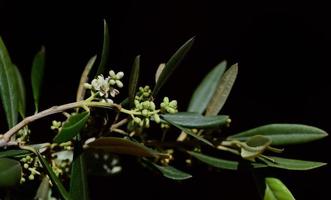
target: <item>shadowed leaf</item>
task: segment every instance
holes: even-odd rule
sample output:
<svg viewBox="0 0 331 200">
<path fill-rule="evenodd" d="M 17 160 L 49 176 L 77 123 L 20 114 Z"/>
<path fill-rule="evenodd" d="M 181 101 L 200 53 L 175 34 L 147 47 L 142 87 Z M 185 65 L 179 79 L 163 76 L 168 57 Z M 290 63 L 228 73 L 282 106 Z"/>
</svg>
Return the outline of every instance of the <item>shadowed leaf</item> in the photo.
<svg viewBox="0 0 331 200">
<path fill-rule="evenodd" d="M 40 51 L 36 54 L 33 61 L 31 75 L 32 89 L 35 106 L 35 111 L 38 112 L 39 106 L 39 102 L 42 85 L 43 75 L 44 77 L 45 61 L 45 49 L 43 46 Z"/>
<path fill-rule="evenodd" d="M 129 82 L 129 89 L 128 93 L 129 101 L 132 108 L 133 105 L 135 96 L 138 84 L 140 69 L 140 55 L 136 56 L 136 57 L 132 66 Z"/>
<path fill-rule="evenodd" d="M 97 56 L 96 55 L 91 58 L 90 59 L 86 65 L 80 79 L 80 81 L 76 96 L 76 101 L 80 101 L 83 100 L 85 95 L 86 89 L 84 86 L 84 84 L 88 82 L 88 77 L 91 70 L 94 65 L 94 64 L 96 60 Z"/>
<path fill-rule="evenodd" d="M 22 118 L 24 118 L 26 113 L 26 94 L 24 82 L 22 78 L 21 74 L 16 65 L 14 65 L 15 75 L 16 83 L 17 98 L 18 104 L 18 111 L 20 114 Z"/>
<path fill-rule="evenodd" d="M 18 102 L 15 77 L 16 77 L 14 66 L 12 63 L 10 58 L 6 47 L 1 37 L 0 38 L 0 94 L 3 107 L 5 112 L 7 123 L 9 128 L 13 127 L 17 122 L 18 114 Z"/>
<path fill-rule="evenodd" d="M 5 187 L 11 187 L 16 185 L 20 183 L 22 168 L 20 162 L 16 160 L 7 158 L 0 158 L 0 188 Z"/>
<path fill-rule="evenodd" d="M 190 101 L 187 111 L 190 112 L 196 112 L 200 114 L 202 114 L 205 110 L 207 106 L 214 94 L 218 84 L 225 70 L 226 66 L 226 61 L 222 61 L 207 74 L 199 85 L 194 92 Z"/>
<path fill-rule="evenodd" d="M 161 166 L 154 163 L 152 163 L 163 175 L 164 176 L 170 179 L 177 180 L 183 180 L 187 179 L 192 178 L 192 175 L 185 172 L 179 170 L 171 166 Z"/>
<path fill-rule="evenodd" d="M 104 20 L 104 24 L 103 41 L 103 46 L 100 61 L 97 71 L 96 75 L 102 74 L 105 70 L 107 62 L 108 62 L 109 52 L 109 32 L 108 25 L 106 21 L 107 20 Z"/>
<path fill-rule="evenodd" d="M 71 200 L 71 198 L 69 194 L 66 190 L 63 185 L 59 179 L 55 174 L 53 171 L 53 170 L 49 164 L 46 160 L 39 152 L 35 151 L 34 151 L 43 167 L 46 171 L 49 177 L 53 184 L 57 189 L 63 198 L 65 200 Z"/>
<path fill-rule="evenodd" d="M 181 130 L 187 134 L 206 144 L 210 146 L 214 147 L 214 145 L 212 143 L 205 139 L 201 136 L 198 135 L 189 129 L 177 124 L 177 123 L 167 118 L 165 118 L 161 116 L 162 118 L 163 119 L 170 124 Z"/>
<path fill-rule="evenodd" d="M 86 148 L 90 149 L 91 150 L 101 150 L 105 152 L 115 153 L 122 154 L 137 156 L 148 157 L 157 157 L 161 155 L 157 152 L 139 143 L 131 141 L 127 139 L 115 137 L 101 137 L 92 142 L 86 144 Z"/>
<path fill-rule="evenodd" d="M 181 62 L 192 46 L 194 41 L 194 37 L 190 39 L 176 51 L 174 55 L 170 58 L 166 64 L 166 65 L 162 71 L 154 88 L 152 94 L 153 97 L 156 97 L 160 89 L 165 83 L 174 71 L 176 68 Z"/>
</svg>

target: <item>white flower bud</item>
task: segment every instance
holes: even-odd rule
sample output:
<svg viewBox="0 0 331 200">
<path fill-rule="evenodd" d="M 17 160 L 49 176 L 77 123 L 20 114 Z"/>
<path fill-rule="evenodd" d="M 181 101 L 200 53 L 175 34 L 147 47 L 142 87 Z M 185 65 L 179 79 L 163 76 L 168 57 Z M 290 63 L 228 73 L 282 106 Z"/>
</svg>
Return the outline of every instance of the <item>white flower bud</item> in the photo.
<svg viewBox="0 0 331 200">
<path fill-rule="evenodd" d="M 114 71 L 112 70 L 110 70 L 109 73 L 110 77 L 112 77 L 112 78 L 116 76 Z"/>
<path fill-rule="evenodd" d="M 117 80 L 116 79 L 116 83 L 117 87 L 122 88 L 123 87 L 123 83 L 121 81 Z"/>
<path fill-rule="evenodd" d="M 116 76 L 117 79 L 121 79 L 124 75 L 125 74 L 121 71 L 117 73 Z"/>
</svg>

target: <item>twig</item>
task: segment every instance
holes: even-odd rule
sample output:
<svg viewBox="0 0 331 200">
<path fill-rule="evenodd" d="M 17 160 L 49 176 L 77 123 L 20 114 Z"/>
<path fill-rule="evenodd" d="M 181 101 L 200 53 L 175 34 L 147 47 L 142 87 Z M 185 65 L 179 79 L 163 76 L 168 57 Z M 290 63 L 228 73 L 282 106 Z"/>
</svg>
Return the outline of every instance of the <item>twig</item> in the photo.
<svg viewBox="0 0 331 200">
<path fill-rule="evenodd" d="M 117 104 L 112 104 L 100 102 L 89 102 L 85 100 L 86 101 L 80 101 L 66 104 L 59 106 L 54 106 L 41 112 L 39 112 L 31 116 L 27 117 L 13 127 L 4 134 L 0 136 L 0 147 L 4 147 L 9 145 L 10 143 L 10 139 L 14 134 L 27 125 L 32 122 L 50 115 L 63 112 L 63 111 L 80 107 L 86 108 L 84 107 L 101 107 L 114 108 L 120 110 L 121 110 L 121 106 Z"/>
<path fill-rule="evenodd" d="M 121 126 L 125 124 L 129 121 L 128 118 L 124 118 L 126 119 L 123 119 L 120 121 L 116 123 L 111 126 L 111 131 L 114 129 L 116 129 Z"/>
</svg>

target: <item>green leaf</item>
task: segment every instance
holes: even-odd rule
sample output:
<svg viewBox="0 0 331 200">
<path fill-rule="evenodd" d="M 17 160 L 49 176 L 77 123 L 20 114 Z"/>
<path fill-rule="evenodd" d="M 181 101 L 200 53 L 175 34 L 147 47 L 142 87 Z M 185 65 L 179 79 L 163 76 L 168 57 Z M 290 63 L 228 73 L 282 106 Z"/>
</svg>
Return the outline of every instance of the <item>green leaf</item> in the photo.
<svg viewBox="0 0 331 200">
<path fill-rule="evenodd" d="M 16 65 L 12 66 L 14 67 L 16 84 L 17 97 L 18 105 L 18 111 L 23 119 L 25 117 L 26 109 L 26 94 L 24 82 L 20 72 L 17 67 Z"/>
<path fill-rule="evenodd" d="M 46 171 L 50 179 L 55 187 L 56 187 L 63 198 L 63 199 L 67 200 L 71 200 L 71 198 L 69 194 L 64 187 L 60 180 L 55 174 L 53 171 L 53 170 L 49 164 L 46 160 L 39 152 L 35 151 L 34 152 L 37 156 L 40 162 Z"/>
<path fill-rule="evenodd" d="M 213 128 L 221 126 L 227 124 L 229 121 L 229 116 L 223 115 L 214 116 L 210 116 L 206 117 L 202 115 L 197 113 L 185 112 L 177 112 L 179 113 L 171 114 L 164 114 L 160 115 L 166 120 L 170 120 L 177 124 L 178 125 L 188 128 Z"/>
<path fill-rule="evenodd" d="M 262 135 L 268 137 L 272 140 L 272 145 L 285 145 L 305 143 L 321 139 L 327 136 L 326 132 L 318 128 L 310 126 L 298 124 L 269 124 L 245 131 L 228 137 L 228 139 L 233 140 L 247 141 L 251 137 L 257 135 Z"/>
<path fill-rule="evenodd" d="M 85 95 L 86 89 L 84 86 L 84 84 L 88 82 L 88 77 L 91 70 L 94 65 L 94 64 L 96 60 L 97 56 L 96 55 L 89 59 L 89 60 L 85 67 L 80 79 L 80 81 L 76 96 L 76 101 L 80 101 L 83 100 Z"/>
<path fill-rule="evenodd" d="M 140 69 L 140 55 L 136 56 L 136 57 L 132 66 L 129 82 L 129 89 L 128 93 L 129 101 L 132 108 L 133 105 L 135 96 L 138 84 Z"/>
<path fill-rule="evenodd" d="M 202 162 L 207 164 L 213 167 L 222 169 L 233 170 L 238 170 L 239 164 L 239 162 L 237 161 L 224 160 L 224 159 L 214 157 L 205 155 L 204 154 L 192 151 L 188 151 L 189 154 Z M 258 163 L 251 163 L 252 167 L 257 168 L 266 167 L 266 165 Z"/>
<path fill-rule="evenodd" d="M 260 159 L 264 162 L 270 167 L 285 169 L 290 170 L 309 170 L 321 167 L 325 165 L 326 165 L 326 163 L 310 161 L 299 160 L 284 158 L 272 156 L 268 156 L 269 159 L 266 159 L 262 157 L 259 157 L 259 160 Z"/>
<path fill-rule="evenodd" d="M 103 46 L 101 56 L 100 63 L 98 67 L 96 75 L 102 74 L 105 70 L 107 62 L 108 62 L 109 50 L 109 32 L 108 25 L 106 21 L 107 20 L 104 20 L 104 24 L 103 41 Z"/>
<path fill-rule="evenodd" d="M 85 161 L 85 155 L 86 154 L 82 153 L 79 155 L 75 158 L 74 157 L 71 170 L 70 189 L 70 193 L 71 197 L 75 200 L 88 200 L 89 198 L 89 192 L 88 186 L 87 173 Z"/>
<path fill-rule="evenodd" d="M 20 183 L 21 176 L 22 172 L 22 168 L 20 162 L 16 160 L 7 158 L 0 158 L 0 188 L 5 187 L 11 187 L 16 185 Z"/>
<path fill-rule="evenodd" d="M 17 149 L 19 150 L 15 150 L 11 149 L 13 150 L 8 150 L 0 151 L 0 158 L 11 157 L 22 157 L 32 153 L 28 152 L 30 151 L 25 150 Z"/>
<path fill-rule="evenodd" d="M 70 140 L 74 137 L 79 134 L 80 130 L 84 127 L 90 115 L 90 113 L 88 112 L 83 112 L 78 114 L 70 116 L 70 117 L 67 122 L 65 122 L 60 131 L 55 137 L 54 140 L 55 143 L 62 143 Z"/>
<path fill-rule="evenodd" d="M 187 111 L 190 112 L 196 112 L 202 114 L 205 110 L 213 95 L 214 94 L 218 84 L 225 70 L 226 66 L 226 61 L 222 61 L 207 74 L 199 85 L 194 92 L 189 103 L 189 105 Z"/>
<path fill-rule="evenodd" d="M 15 87 L 16 85 L 15 77 L 16 77 L 14 68 L 10 58 L 6 47 L 1 37 L 0 38 L 0 93 L 2 104 L 4 108 L 5 113 L 7 122 L 9 128 L 13 127 L 17 122 L 18 114 L 18 107 L 17 92 Z"/>
<path fill-rule="evenodd" d="M 269 178 L 265 178 L 266 189 L 265 190 L 264 200 L 296 200 L 288 189 L 279 179 L 268 177 Z"/>
<path fill-rule="evenodd" d="M 189 154 L 202 162 L 206 163 L 207 164 L 216 168 L 226 169 L 231 170 L 237 170 L 239 165 L 239 162 L 237 161 L 231 161 L 222 159 L 209 156 L 196 152 L 192 151 L 188 151 Z"/>
<path fill-rule="evenodd" d="M 156 97 L 160 89 L 165 83 L 174 71 L 176 68 L 181 62 L 192 46 L 194 41 L 194 37 L 190 39 L 176 51 L 174 55 L 170 58 L 166 64 L 166 65 L 162 71 L 154 88 L 152 94 L 153 97 Z"/>
<path fill-rule="evenodd" d="M 257 157 L 263 153 L 271 143 L 272 141 L 267 137 L 259 135 L 257 135 L 250 138 L 245 142 L 247 143 L 243 143 L 241 147 L 241 154 L 242 158 L 254 161 L 256 157 Z"/>
<path fill-rule="evenodd" d="M 187 134 L 195 138 L 200 141 L 201 141 L 210 146 L 214 147 L 214 145 L 210 142 L 202 137 L 198 135 L 189 129 L 186 128 L 180 125 L 179 125 L 175 122 L 170 119 L 166 118 L 165 118 L 161 116 L 165 121 L 172 125 L 181 130 Z"/>
<path fill-rule="evenodd" d="M 207 107 L 206 111 L 206 115 L 209 116 L 217 115 L 220 111 L 225 103 L 230 93 L 236 79 L 238 71 L 238 65 L 234 64 L 226 71 L 218 83 L 218 85 Z"/>
<path fill-rule="evenodd" d="M 136 156 L 149 157 L 159 157 L 161 154 L 145 146 L 144 145 L 127 139 L 115 137 L 100 137 L 94 141 L 87 143 L 85 147 L 91 150 L 102 150 L 105 152 L 123 154 Z"/>
<path fill-rule="evenodd" d="M 44 75 L 45 63 L 45 49 L 43 46 L 40 51 L 35 55 L 32 66 L 31 78 L 32 84 L 32 89 L 35 106 L 35 112 L 38 112 L 39 106 L 39 102 L 42 85 L 42 80 Z"/>
<path fill-rule="evenodd" d="M 177 180 L 183 180 L 187 179 L 192 178 L 192 175 L 185 172 L 179 170 L 171 166 L 161 166 L 154 163 L 152 163 L 163 175 L 164 176 L 170 179 Z"/>
</svg>

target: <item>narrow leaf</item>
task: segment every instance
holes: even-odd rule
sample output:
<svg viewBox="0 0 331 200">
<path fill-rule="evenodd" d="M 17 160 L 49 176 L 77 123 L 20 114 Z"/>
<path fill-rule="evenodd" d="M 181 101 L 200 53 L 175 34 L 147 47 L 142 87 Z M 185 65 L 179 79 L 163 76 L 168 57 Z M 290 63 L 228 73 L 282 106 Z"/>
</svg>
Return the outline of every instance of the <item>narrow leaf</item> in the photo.
<svg viewBox="0 0 331 200">
<path fill-rule="evenodd" d="M 192 175 L 185 172 L 179 170 L 171 166 L 161 166 L 154 163 L 152 163 L 163 175 L 164 176 L 170 179 L 177 180 L 183 180 L 187 179 L 192 178 Z"/>
<path fill-rule="evenodd" d="M 138 84 L 140 69 L 140 55 L 136 56 L 136 57 L 132 66 L 129 82 L 129 89 L 128 93 L 129 101 L 132 108 L 133 105 L 135 96 Z"/>
<path fill-rule="evenodd" d="M 72 139 L 77 135 L 78 135 L 80 131 L 85 125 L 90 115 L 90 113 L 88 112 L 83 112 L 78 114 L 77 114 L 70 117 L 67 122 L 65 122 L 60 131 L 55 137 L 54 140 L 55 143 L 62 143 L 68 141 Z"/>
<path fill-rule="evenodd" d="M 164 118 L 162 117 L 165 121 L 172 125 L 181 130 L 187 134 L 195 138 L 200 141 L 201 141 L 210 146 L 214 147 L 214 145 L 210 142 L 202 137 L 198 135 L 189 129 L 177 124 L 177 123 L 169 119 Z"/>
<path fill-rule="evenodd" d="M 45 61 L 45 49 L 43 46 L 40 51 L 35 55 L 32 66 L 31 78 L 32 84 L 32 89 L 35 106 L 35 111 L 38 112 L 39 106 L 39 102 L 42 85 L 43 75 L 44 77 Z"/>
<path fill-rule="evenodd" d="M 261 157 L 258 159 L 260 159 L 264 162 L 270 167 L 272 167 L 290 170 L 309 170 L 321 167 L 325 165 L 326 165 L 326 163 L 310 161 L 299 160 L 284 158 L 272 156 L 268 156 L 271 160 Z"/>
<path fill-rule="evenodd" d="M 239 165 L 239 162 L 237 161 L 231 161 L 222 159 L 209 156 L 196 152 L 192 151 L 188 151 L 189 154 L 202 162 L 206 163 L 207 164 L 216 168 L 226 169 L 231 170 L 237 170 Z"/>
<path fill-rule="evenodd" d="M 156 97 L 160 89 L 165 83 L 174 71 L 176 68 L 181 62 L 192 46 L 194 41 L 194 37 L 190 39 L 176 51 L 174 55 L 170 58 L 166 64 L 166 65 L 162 71 L 154 88 L 152 94 L 153 97 Z"/>
<path fill-rule="evenodd" d="M 166 63 L 161 63 L 157 69 L 157 70 L 155 74 L 155 82 L 156 84 L 162 72 L 166 65 L 164 64 Z"/>
<path fill-rule="evenodd" d="M 222 61 L 207 74 L 199 85 L 194 92 L 189 103 L 189 105 L 187 111 L 190 112 L 196 112 L 202 114 L 205 110 L 213 95 L 214 94 L 218 84 L 225 70 L 226 66 L 226 61 Z"/>
<path fill-rule="evenodd" d="M 4 157 L 11 158 L 9 157 L 13 158 L 16 157 L 14 158 L 21 157 L 25 156 L 32 153 L 28 152 L 30 151 L 25 150 L 17 149 L 19 150 L 15 150 L 11 149 L 13 150 L 8 150 L 0 151 L 0 158 L 6 158 Z"/>
<path fill-rule="evenodd" d="M 106 21 L 107 20 L 104 20 L 104 24 L 103 41 L 103 46 L 101 56 L 100 63 L 98 67 L 96 75 L 102 74 L 105 70 L 107 62 L 108 62 L 109 50 L 109 32 L 108 25 Z"/>
<path fill-rule="evenodd" d="M 26 94 L 24 82 L 20 72 L 17 67 L 16 65 L 13 65 L 15 73 L 16 87 L 17 95 L 18 107 L 18 111 L 20 114 L 23 119 L 25 117 L 26 109 Z"/>
<path fill-rule="evenodd" d="M 18 114 L 18 107 L 17 92 L 15 87 L 16 83 L 15 78 L 15 71 L 7 50 L 7 49 L 1 37 L 0 38 L 0 94 L 3 107 L 5 112 L 7 123 L 9 128 L 13 127 L 17 122 Z"/>
<path fill-rule="evenodd" d="M 39 186 L 35 196 L 34 199 L 39 200 L 48 200 L 49 193 L 50 191 L 49 178 L 46 176 L 45 175 L 42 179 L 42 180 Z"/>
<path fill-rule="evenodd" d="M 201 115 L 202 114 L 187 112 L 177 112 L 179 113 L 171 114 L 164 114 L 160 116 L 166 120 L 170 120 L 177 124 L 178 125 L 188 128 L 213 128 L 221 126 L 227 124 L 229 121 L 229 116 L 223 115 L 214 116 L 210 116 L 206 117 Z"/>
<path fill-rule="evenodd" d="M 202 154 L 203 153 L 200 153 L 192 151 L 188 151 L 189 154 L 202 162 L 207 164 L 213 167 L 222 169 L 233 170 L 238 170 L 239 164 L 239 162 L 237 161 L 224 160 L 224 159 L 214 157 Z M 265 164 L 255 163 L 251 163 L 252 167 L 257 168 L 266 167 L 266 165 Z"/>
<path fill-rule="evenodd" d="M 147 157 L 158 157 L 159 153 L 145 146 L 144 145 L 127 139 L 115 137 L 100 137 L 94 141 L 87 143 L 85 147 L 92 150 L 102 150 L 105 152 L 124 154 L 129 155 Z"/>
<path fill-rule="evenodd" d="M 91 58 L 90 59 L 86 65 L 80 79 L 79 87 L 78 88 L 76 97 L 76 101 L 80 101 L 83 100 L 85 95 L 86 89 L 84 86 L 84 84 L 88 82 L 88 77 L 91 70 L 94 65 L 95 61 L 97 57 L 96 55 Z"/>
<path fill-rule="evenodd" d="M 39 152 L 35 151 L 33 152 L 36 153 L 36 154 L 40 162 L 46 171 L 49 177 L 52 182 L 56 187 L 63 198 L 63 199 L 67 200 L 71 200 L 69 193 L 68 193 L 59 179 L 55 174 L 53 171 L 53 170 L 49 164 L 46 160 Z"/>
<path fill-rule="evenodd" d="M 268 177 L 269 178 L 265 178 L 266 189 L 265 190 L 264 200 L 296 200 L 288 189 L 279 179 Z"/>
<path fill-rule="evenodd" d="M 73 161 L 71 170 L 70 189 L 70 194 L 73 199 L 74 200 L 88 200 L 89 198 L 89 193 L 87 177 L 87 173 L 84 153 L 82 153 L 76 157 Z"/>
<path fill-rule="evenodd" d="M 16 160 L 7 158 L 0 158 L 0 188 L 5 187 L 11 187 L 16 185 L 20 183 L 21 176 L 22 172 L 22 168 L 20 162 Z"/>
<path fill-rule="evenodd" d="M 206 111 L 206 115 L 208 116 L 213 115 L 217 115 L 220 111 L 225 103 L 230 93 L 236 79 L 238 71 L 238 65 L 234 64 L 226 71 L 218 83 L 218 85 L 207 107 Z"/>
<path fill-rule="evenodd" d="M 268 137 L 272 140 L 272 145 L 285 145 L 305 143 L 321 139 L 327 136 L 326 132 L 318 128 L 310 126 L 298 124 L 269 124 L 252 129 L 236 134 L 232 136 L 228 137 L 228 139 L 235 140 L 246 141 L 251 137 L 255 135 L 262 135 Z"/>
</svg>

